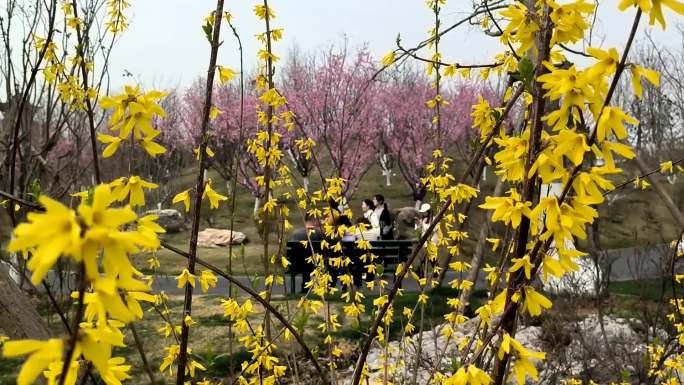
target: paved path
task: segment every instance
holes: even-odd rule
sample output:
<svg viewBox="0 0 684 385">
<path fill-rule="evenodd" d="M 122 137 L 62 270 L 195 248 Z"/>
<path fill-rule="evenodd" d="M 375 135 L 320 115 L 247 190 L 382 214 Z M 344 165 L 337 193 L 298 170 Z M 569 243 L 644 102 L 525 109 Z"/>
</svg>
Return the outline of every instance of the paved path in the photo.
<svg viewBox="0 0 684 385">
<path fill-rule="evenodd" d="M 177 287 L 177 282 L 173 276 L 156 276 L 152 291 L 157 292 L 162 290 L 169 294 L 181 294 L 185 291 Z M 209 290 L 207 294 L 225 295 L 228 291 L 229 282 L 223 278 L 219 278 L 217 286 Z M 287 274 L 285 277 L 285 285 L 274 285 L 273 293 L 277 295 L 282 295 L 290 292 L 290 278 Z M 403 283 L 402 288 L 407 292 L 418 292 L 420 289 L 416 281 L 412 279 L 405 279 Z M 252 285 L 247 276 L 237 276 L 236 278 L 242 283 L 251 287 Z M 445 281 L 445 285 L 456 277 L 456 272 L 448 271 Z M 301 275 L 297 275 L 295 282 L 296 293 L 301 287 Z M 391 285 L 393 282 L 393 277 L 387 274 L 382 277 Z M 485 287 L 484 278 L 480 277 L 476 286 L 481 287 Z M 264 290 L 263 279 L 261 279 L 256 291 Z M 197 285 L 196 292 L 201 293 L 201 289 Z M 342 288 L 338 282 L 337 288 Z"/>
<path fill-rule="evenodd" d="M 616 249 L 605 252 L 601 259 L 606 266 L 610 265 L 610 281 L 623 281 L 639 279 L 660 277 L 663 271 L 669 271 L 669 266 L 665 266 L 671 258 L 673 251 L 668 245 L 658 245 L 647 247 Z M 183 293 L 183 289 L 178 288 L 175 276 L 160 275 L 155 277 L 153 292 L 165 291 L 169 295 L 178 295 Z M 228 281 L 220 276 L 217 286 L 209 290 L 207 294 L 212 295 L 226 295 L 228 291 Z M 285 275 L 286 285 L 274 285 L 274 294 L 282 295 L 290 292 L 290 277 Z M 420 289 L 417 283 L 412 279 L 405 279 L 403 289 L 407 292 L 418 292 Z M 477 288 L 486 288 L 484 277 L 481 273 L 475 286 Z M 251 287 L 250 277 L 245 276 L 235 277 L 242 283 Z M 445 281 L 446 285 L 457 276 L 455 272 L 448 271 Z M 72 283 L 62 288 L 65 292 L 75 290 L 76 286 Z M 295 289 L 301 288 L 301 276 L 296 276 Z M 260 279 L 256 291 L 264 290 L 263 279 Z M 391 275 L 386 274 L 385 279 L 391 284 L 393 280 Z M 684 268 L 678 264 L 675 271 L 683 272 Z M 51 271 L 48 276 L 48 281 L 53 280 L 54 275 Z M 198 284 L 195 292 L 201 294 Z"/>
</svg>

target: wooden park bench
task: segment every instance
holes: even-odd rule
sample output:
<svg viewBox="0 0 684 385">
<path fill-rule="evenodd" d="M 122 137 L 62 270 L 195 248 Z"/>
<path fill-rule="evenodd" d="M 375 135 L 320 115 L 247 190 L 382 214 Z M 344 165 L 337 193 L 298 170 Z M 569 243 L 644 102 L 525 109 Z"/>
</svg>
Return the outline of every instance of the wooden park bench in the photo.
<svg viewBox="0 0 684 385">
<path fill-rule="evenodd" d="M 351 241 L 347 242 L 342 242 L 342 252 L 334 252 L 330 249 L 326 249 L 324 253 L 321 249 L 321 241 L 313 241 L 305 246 L 299 241 L 287 241 L 286 256 L 290 263 L 286 270 L 286 274 L 290 275 L 290 290 L 293 295 L 295 292 L 295 277 L 299 274 L 303 275 L 313 270 L 314 266 L 305 260 L 312 254 L 312 248 L 315 253 L 322 254 L 325 259 L 327 255 L 335 257 L 340 256 L 348 256 L 352 261 L 352 270 L 358 273 L 365 271 L 363 262 L 360 258 L 365 254 L 370 253 L 376 256 L 374 264 L 380 264 L 384 267 L 384 271 L 388 271 L 388 267 L 392 267 L 393 276 L 396 270 L 396 266 L 408 259 L 412 252 L 414 241 L 410 240 L 379 240 L 370 242 L 372 248 L 368 249 L 360 249 L 356 247 L 356 242 Z M 372 275 L 366 274 L 366 280 L 372 280 Z"/>
</svg>

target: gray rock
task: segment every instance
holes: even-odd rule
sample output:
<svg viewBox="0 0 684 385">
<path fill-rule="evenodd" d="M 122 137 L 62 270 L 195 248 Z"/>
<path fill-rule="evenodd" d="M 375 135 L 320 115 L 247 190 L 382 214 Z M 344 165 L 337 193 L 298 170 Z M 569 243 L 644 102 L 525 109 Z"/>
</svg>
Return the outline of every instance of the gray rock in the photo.
<svg viewBox="0 0 684 385">
<path fill-rule="evenodd" d="M 181 231 L 184 227 L 184 222 L 182 214 L 178 210 L 172 209 L 158 209 L 156 210 L 150 210 L 145 213 L 145 215 L 154 215 L 158 217 L 157 222 L 161 227 L 165 229 L 167 233 L 176 233 Z"/>
<path fill-rule="evenodd" d="M 227 246 L 230 244 L 236 245 L 241 244 L 247 240 L 247 238 L 245 234 L 241 232 L 224 229 L 206 228 L 198 233 L 198 247 L 215 248 Z"/>
<path fill-rule="evenodd" d="M 550 385 L 559 383 L 560 379 L 579 376 L 587 370 L 600 372 L 605 371 L 606 359 L 614 352 L 622 355 L 618 359 L 631 374 L 637 371 L 631 359 L 641 360 L 647 349 L 646 345 L 640 342 L 644 337 L 633 327 L 639 324 L 635 320 L 603 316 L 603 331 L 597 314 L 593 314 L 576 322 L 572 332 L 572 343 L 551 354 L 543 361 L 534 359 L 533 361 L 539 372 L 539 384 Z M 458 345 L 462 338 L 471 338 L 480 319 L 476 317 L 454 329 L 451 338 L 447 338 L 443 332 L 446 324 L 439 325 L 433 329 L 424 331 L 421 339 L 417 334 L 400 341 L 391 341 L 386 349 L 380 346 L 374 346 L 370 351 L 366 361 L 369 369 L 370 383 L 382 383 L 385 363 L 392 367 L 389 382 L 399 384 L 411 383 L 415 372 L 418 383 L 427 383 L 431 373 L 430 367 L 438 367 L 448 376 L 452 356 L 458 356 Z M 534 351 L 544 351 L 549 349 L 542 340 L 542 327 L 521 325 L 514 338 L 528 349 Z M 416 357 L 420 351 L 421 367 L 415 368 Z M 517 384 L 514 377 L 510 377 L 507 384 Z M 610 348 L 604 345 L 604 331 Z M 492 342 L 495 347 L 499 337 L 494 337 Z M 525 383 L 535 383 L 529 377 Z M 352 373 L 353 365 L 345 372 Z M 341 382 L 348 385 L 349 381 L 346 379 Z M 660 335 L 665 332 L 655 331 Z M 494 319 L 493 325 L 499 321 Z"/>
<path fill-rule="evenodd" d="M 414 207 L 404 207 L 392 210 L 392 216 L 394 219 L 396 225 L 395 228 L 398 239 L 414 239 L 416 236 L 415 223 L 417 211 Z"/>
</svg>

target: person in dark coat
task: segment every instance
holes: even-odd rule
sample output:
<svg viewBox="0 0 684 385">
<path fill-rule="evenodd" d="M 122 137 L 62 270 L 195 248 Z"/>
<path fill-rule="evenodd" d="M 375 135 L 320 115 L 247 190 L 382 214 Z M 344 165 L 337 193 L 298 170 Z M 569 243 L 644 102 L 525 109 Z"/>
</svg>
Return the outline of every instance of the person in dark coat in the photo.
<svg viewBox="0 0 684 385">
<path fill-rule="evenodd" d="M 375 206 L 374 212 L 379 219 L 380 231 L 380 239 L 385 240 L 390 240 L 394 239 L 393 232 L 393 220 L 390 212 L 389 205 L 385 201 L 384 196 L 380 194 L 376 194 L 373 198 L 373 202 Z"/>
<path fill-rule="evenodd" d="M 303 277 L 302 279 L 301 290 L 302 293 L 306 292 L 305 284 L 310 281 L 310 277 L 315 268 L 314 264 L 306 260 L 312 256 L 312 250 L 316 252 L 321 252 L 312 246 L 315 245 L 307 243 L 307 246 L 301 245 L 300 252 L 289 262 L 293 265 L 290 267 L 290 271 L 301 272 Z M 323 236 L 320 228 L 320 224 L 318 220 L 307 213 L 305 217 L 305 226 L 302 228 L 295 231 L 292 235 L 291 240 L 294 241 L 309 241 L 314 242 L 323 240 Z"/>
</svg>

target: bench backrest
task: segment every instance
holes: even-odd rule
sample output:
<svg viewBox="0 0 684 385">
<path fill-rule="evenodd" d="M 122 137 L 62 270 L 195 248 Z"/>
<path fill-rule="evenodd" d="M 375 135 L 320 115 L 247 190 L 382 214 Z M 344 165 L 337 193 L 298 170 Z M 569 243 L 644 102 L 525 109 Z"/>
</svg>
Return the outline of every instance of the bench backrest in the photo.
<svg viewBox="0 0 684 385">
<path fill-rule="evenodd" d="M 409 255 L 412 251 L 414 243 L 408 240 L 379 240 L 377 241 L 370 241 L 371 249 L 367 250 L 363 250 L 356 247 L 356 242 L 342 242 L 342 254 L 360 255 L 370 253 L 380 256 L 388 256 L 395 255 L 401 257 Z M 322 251 L 321 246 L 321 241 L 312 241 L 305 246 L 299 241 L 287 241 L 287 256 L 302 255 L 310 255 L 312 248 L 314 252 L 319 253 Z"/>
<path fill-rule="evenodd" d="M 378 240 L 376 241 L 370 241 L 371 247 L 374 248 L 385 248 L 408 249 L 412 249 L 415 241 L 407 240 Z M 287 248 L 295 248 L 304 247 L 301 241 L 287 241 Z M 356 247 L 356 242 L 352 241 L 345 241 L 340 243 L 342 243 L 343 247 Z M 319 249 L 322 241 L 311 241 L 310 243 L 314 250 Z M 332 245 L 334 243 L 328 240 L 328 243 Z M 307 242 L 306 248 L 309 248 L 309 242 Z"/>
</svg>

